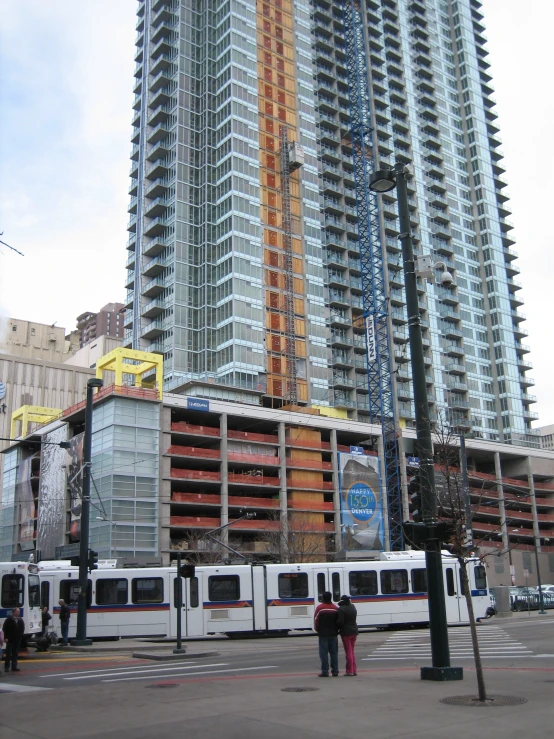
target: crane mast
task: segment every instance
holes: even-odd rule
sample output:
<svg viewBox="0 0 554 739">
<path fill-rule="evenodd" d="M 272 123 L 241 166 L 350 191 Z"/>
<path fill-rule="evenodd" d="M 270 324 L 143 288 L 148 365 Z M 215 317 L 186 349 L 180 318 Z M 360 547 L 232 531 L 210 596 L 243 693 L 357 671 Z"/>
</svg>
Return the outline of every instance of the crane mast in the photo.
<svg viewBox="0 0 554 739">
<path fill-rule="evenodd" d="M 388 300 L 383 249 L 381 237 L 378 196 L 369 187 L 370 177 L 375 168 L 373 148 L 373 134 L 362 0 L 343 0 L 343 13 L 351 122 L 350 126 L 352 141 L 356 196 L 364 313 L 366 326 L 370 421 L 381 423 L 382 431 L 390 545 L 391 550 L 403 550 L 401 479 L 400 475 L 391 351 L 388 316 Z"/>
</svg>

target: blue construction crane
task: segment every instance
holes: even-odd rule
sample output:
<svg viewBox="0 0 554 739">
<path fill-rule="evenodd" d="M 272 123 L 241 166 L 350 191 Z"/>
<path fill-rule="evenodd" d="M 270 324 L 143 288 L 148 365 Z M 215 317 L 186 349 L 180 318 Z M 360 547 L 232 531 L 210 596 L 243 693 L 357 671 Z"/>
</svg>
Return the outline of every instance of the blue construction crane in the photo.
<svg viewBox="0 0 554 739">
<path fill-rule="evenodd" d="M 362 0 L 345 0 L 343 7 L 346 59 L 348 78 L 353 156 L 355 180 L 364 313 L 366 325 L 370 421 L 381 423 L 384 452 L 384 473 L 388 505 L 388 519 L 391 550 L 403 550 L 402 511 L 402 497 L 395 409 L 395 398 L 392 375 L 391 344 L 389 335 L 387 287 L 385 278 L 384 255 L 381 240 L 378 197 L 369 187 L 370 176 L 375 171 L 373 134 Z"/>
</svg>

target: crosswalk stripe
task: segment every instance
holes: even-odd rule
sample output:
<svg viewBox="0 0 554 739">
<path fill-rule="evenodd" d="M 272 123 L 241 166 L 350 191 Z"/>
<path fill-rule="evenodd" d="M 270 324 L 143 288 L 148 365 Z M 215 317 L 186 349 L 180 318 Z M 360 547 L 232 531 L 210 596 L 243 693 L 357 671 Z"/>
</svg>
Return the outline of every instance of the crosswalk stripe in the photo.
<svg viewBox="0 0 554 739">
<path fill-rule="evenodd" d="M 19 692 L 23 693 L 40 691 L 51 690 L 51 688 L 31 686 L 19 684 L 10 684 L 3 681 L 0 684 L 0 693 L 4 691 L 15 692 Z"/>
<path fill-rule="evenodd" d="M 268 665 L 270 666 L 251 667 L 245 668 L 238 668 L 222 670 L 208 670 L 189 673 L 186 673 L 185 677 L 204 675 L 216 675 L 226 673 L 232 673 L 250 671 L 272 669 L 276 668 L 277 666 Z M 153 676 L 134 676 L 134 677 L 111 679 L 106 679 L 102 680 L 103 683 L 107 683 L 137 680 L 152 679 Z M 177 677 L 174 675 L 159 675 L 154 679 L 158 679 L 164 677 Z"/>
<path fill-rule="evenodd" d="M 390 635 L 386 641 L 375 648 L 365 659 L 371 661 L 380 660 L 402 660 L 427 658 L 432 656 L 430 640 L 430 633 L 423 633 L 402 634 L 396 633 Z M 503 659 L 533 656 L 533 651 L 516 639 L 512 638 L 500 627 L 484 627 L 478 632 L 479 650 L 484 659 Z M 464 627 L 464 629 L 457 629 L 455 633 L 449 632 L 449 645 L 451 655 L 459 659 L 473 658 L 473 648 L 470 628 Z"/>
<path fill-rule="evenodd" d="M 168 667 L 162 667 L 146 669 L 143 669 L 140 674 L 155 673 L 163 672 L 168 674 L 173 672 L 189 670 L 198 668 L 198 665 L 191 666 L 179 665 L 180 666 Z M 97 678 L 103 678 L 121 676 L 121 675 L 138 674 L 135 672 L 125 671 L 121 671 L 105 675 L 89 674 L 72 677 L 65 677 L 64 680 L 73 681 Z M 218 664 L 204 665 L 201 667 L 216 667 L 225 666 L 230 663 L 216 663 Z M 152 675 L 152 677 L 157 677 L 157 675 Z"/>
<path fill-rule="evenodd" d="M 92 675 L 99 676 L 104 673 L 108 674 L 121 671 L 121 670 L 130 671 L 138 671 L 146 669 L 147 665 L 141 665 L 139 666 L 134 666 L 122 667 L 106 669 L 86 670 L 86 673 L 88 675 Z M 85 670 L 81 670 L 82 671 L 68 672 L 42 675 L 41 677 L 65 677 L 75 675 L 82 675 L 85 671 Z M 187 665 L 196 665 L 199 664 L 195 661 L 192 662 L 187 660 Z"/>
</svg>

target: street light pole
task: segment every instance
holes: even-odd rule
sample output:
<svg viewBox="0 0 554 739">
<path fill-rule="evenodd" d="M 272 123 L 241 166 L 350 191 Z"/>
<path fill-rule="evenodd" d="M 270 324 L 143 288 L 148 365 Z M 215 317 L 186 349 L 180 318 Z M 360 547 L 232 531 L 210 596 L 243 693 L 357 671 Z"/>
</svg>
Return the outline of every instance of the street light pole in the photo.
<svg viewBox="0 0 554 739">
<path fill-rule="evenodd" d="M 370 188 L 378 192 L 386 192 L 396 185 L 397 193 L 400 229 L 408 319 L 409 339 L 414 397 L 418 454 L 420 461 L 420 478 L 422 505 L 422 516 L 426 529 L 425 553 L 427 577 L 429 617 L 432 660 L 432 667 L 421 667 L 421 678 L 426 680 L 447 681 L 463 679 L 463 669 L 458 667 L 451 667 L 449 649 L 442 565 L 441 544 L 437 534 L 437 516 L 438 508 L 435 487 L 432 436 L 425 373 L 424 355 L 417 290 L 417 283 L 410 224 L 407 184 L 408 173 L 403 164 L 397 163 L 392 171 L 388 170 L 375 172 L 370 181 Z"/>
<path fill-rule="evenodd" d="M 83 441 L 83 470 L 80 539 L 79 572 L 79 589 L 76 638 L 71 643 L 76 646 L 86 646 L 93 643 L 86 637 L 87 623 L 87 602 L 89 537 L 90 515 L 91 460 L 92 444 L 92 417 L 94 388 L 103 387 L 103 381 L 96 378 L 90 378 L 87 383 L 86 405 L 85 412 L 85 425 Z"/>
<path fill-rule="evenodd" d="M 540 537 L 537 542 L 537 537 L 534 537 L 534 547 L 536 564 L 537 576 L 539 595 L 539 601 L 540 609 L 538 613 L 541 615 L 546 615 L 544 604 L 540 572 L 539 564 L 538 551 L 538 547 L 540 544 Z"/>
</svg>

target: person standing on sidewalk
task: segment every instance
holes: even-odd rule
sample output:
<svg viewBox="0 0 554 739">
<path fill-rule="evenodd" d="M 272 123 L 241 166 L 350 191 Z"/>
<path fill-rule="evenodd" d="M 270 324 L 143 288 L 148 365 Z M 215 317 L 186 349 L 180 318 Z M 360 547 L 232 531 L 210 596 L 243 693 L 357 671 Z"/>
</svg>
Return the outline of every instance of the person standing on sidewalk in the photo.
<svg viewBox="0 0 554 739">
<path fill-rule="evenodd" d="M 357 676 L 357 669 L 354 649 L 358 633 L 357 620 L 357 608 L 352 604 L 349 596 L 342 595 L 338 605 L 339 606 L 337 619 L 339 632 L 341 636 L 346 658 L 346 669 L 345 676 Z"/>
<path fill-rule="evenodd" d="M 69 623 L 71 611 L 63 599 L 60 599 L 59 602 L 60 610 L 59 614 L 61 630 L 62 638 L 62 645 L 67 647 L 68 643 L 68 639 Z"/>
<path fill-rule="evenodd" d="M 11 666 L 12 673 L 21 671 L 17 666 L 18 660 L 18 656 L 22 638 L 25 632 L 25 624 L 23 620 L 20 616 L 20 609 L 16 607 L 12 610 L 12 614 L 5 619 L 3 627 L 4 637 L 6 641 L 5 671 L 9 672 Z"/>
<path fill-rule="evenodd" d="M 46 636 L 48 628 L 48 625 L 52 617 L 49 613 L 47 607 L 43 607 L 41 613 L 42 629 L 41 636 Z"/>
<path fill-rule="evenodd" d="M 321 662 L 321 671 L 318 677 L 329 677 L 329 656 L 331 664 L 331 672 L 334 677 L 339 675 L 338 662 L 338 626 L 337 622 L 338 614 L 338 609 L 336 605 L 332 603 L 332 594 L 327 591 L 322 594 L 322 602 L 316 608 L 314 614 L 314 630 L 318 633 L 319 641 L 319 654 Z"/>
</svg>

